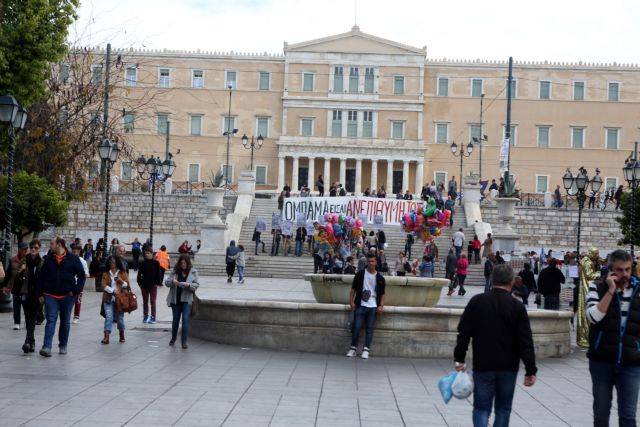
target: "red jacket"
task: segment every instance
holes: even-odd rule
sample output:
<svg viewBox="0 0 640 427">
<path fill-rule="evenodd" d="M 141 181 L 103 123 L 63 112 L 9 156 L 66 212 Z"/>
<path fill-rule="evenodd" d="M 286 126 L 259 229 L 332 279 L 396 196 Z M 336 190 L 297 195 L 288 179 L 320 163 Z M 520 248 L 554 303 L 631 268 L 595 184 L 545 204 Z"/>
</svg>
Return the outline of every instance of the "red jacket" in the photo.
<svg viewBox="0 0 640 427">
<path fill-rule="evenodd" d="M 459 275 L 467 275 L 467 269 L 469 265 L 469 262 L 467 258 L 465 258 L 461 257 L 458 261 L 457 265 L 456 272 Z"/>
</svg>

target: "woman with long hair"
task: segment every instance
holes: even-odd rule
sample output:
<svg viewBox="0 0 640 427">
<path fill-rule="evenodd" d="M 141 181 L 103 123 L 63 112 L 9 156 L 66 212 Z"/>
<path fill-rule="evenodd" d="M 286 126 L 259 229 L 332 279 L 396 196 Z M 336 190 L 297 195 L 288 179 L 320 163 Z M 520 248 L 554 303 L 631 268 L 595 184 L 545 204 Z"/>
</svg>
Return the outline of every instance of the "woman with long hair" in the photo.
<svg viewBox="0 0 640 427">
<path fill-rule="evenodd" d="M 191 312 L 195 293 L 199 285 L 198 273 L 196 269 L 192 267 L 191 260 L 187 254 L 180 255 L 173 271 L 165 281 L 165 285 L 170 288 L 167 298 L 167 303 L 172 309 L 173 316 L 172 325 L 172 333 L 169 345 L 173 346 L 177 338 L 177 334 L 180 321 L 182 317 L 181 343 L 184 350 L 188 348 L 187 340 L 188 336 Z"/>
<path fill-rule="evenodd" d="M 119 332 L 119 342 L 125 343 L 125 334 L 124 313 L 117 311 L 115 295 L 121 292 L 129 286 L 129 279 L 127 273 L 124 269 L 121 260 L 115 256 L 110 256 L 106 262 L 108 270 L 103 273 L 101 283 L 103 291 L 102 302 L 105 316 L 104 327 L 104 336 L 101 344 L 109 344 L 109 339 L 112 329 L 112 325 L 115 318 Z"/>
</svg>

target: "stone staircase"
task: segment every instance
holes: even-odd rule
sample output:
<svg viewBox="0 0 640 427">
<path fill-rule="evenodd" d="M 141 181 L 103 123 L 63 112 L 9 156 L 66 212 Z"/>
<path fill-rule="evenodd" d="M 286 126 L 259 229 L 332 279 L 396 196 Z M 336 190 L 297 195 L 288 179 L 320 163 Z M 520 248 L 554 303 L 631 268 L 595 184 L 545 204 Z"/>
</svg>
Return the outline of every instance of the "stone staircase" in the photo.
<svg viewBox="0 0 640 427">
<path fill-rule="evenodd" d="M 254 198 L 250 216 L 244 220 L 238 243 L 245 247 L 246 259 L 245 276 L 250 277 L 291 278 L 301 278 L 304 274 L 313 272 L 313 259 L 306 243 L 301 258 L 293 255 L 295 242 L 292 242 L 291 254 L 284 256 L 282 242 L 278 256 L 270 256 L 272 240 L 269 230 L 261 235 L 265 243 L 265 253 L 261 253 L 262 248 L 260 244 L 258 256 L 254 256 L 255 244 L 251 240 L 256 222 L 256 216 L 264 217 L 268 228 L 271 221 L 271 215 L 278 212 L 276 198 Z M 473 238 L 473 228 L 464 226 L 464 208 L 456 206 L 456 211 L 452 227 L 447 227 L 435 241 L 439 249 L 439 259 L 436 264 L 435 277 L 444 277 L 444 261 L 451 245 L 451 236 L 458 228 L 463 228 L 467 242 Z M 405 249 L 405 235 L 401 234 L 398 226 L 388 226 L 385 230 L 388 246 L 386 251 L 389 265 L 393 270 L 398 251 Z M 196 254 L 195 265 L 201 275 L 225 275 L 225 267 L 224 256 L 216 257 L 213 265 L 199 265 Z M 470 266 L 466 283 L 472 285 L 484 285 L 484 281 L 482 264 Z M 422 242 L 418 241 L 412 246 L 412 258 L 421 258 L 423 247 Z M 466 254 L 466 242 L 464 250 Z"/>
</svg>

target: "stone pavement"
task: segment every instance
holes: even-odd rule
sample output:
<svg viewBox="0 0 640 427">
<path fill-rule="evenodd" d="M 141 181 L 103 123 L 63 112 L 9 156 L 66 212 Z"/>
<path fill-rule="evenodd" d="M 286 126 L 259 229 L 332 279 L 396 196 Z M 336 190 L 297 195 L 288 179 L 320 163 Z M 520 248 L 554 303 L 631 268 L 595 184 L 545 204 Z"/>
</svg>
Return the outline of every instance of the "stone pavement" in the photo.
<svg viewBox="0 0 640 427">
<path fill-rule="evenodd" d="M 80 323 L 72 325 L 68 355 L 58 355 L 56 347 L 52 358 L 44 358 L 35 353 L 25 356 L 20 349 L 24 339 L 24 330 L 13 331 L 11 313 L 0 314 L 0 425 L 55 426 L 62 425 L 85 426 L 219 426 L 471 426 L 471 401 L 454 399 L 445 406 L 437 389 L 437 380 L 452 368 L 452 360 L 432 359 L 375 358 L 375 346 L 370 360 L 332 355 L 271 351 L 220 345 L 192 339 L 188 350 L 168 346 L 171 314 L 165 303 L 166 292 L 163 288 L 158 295 L 159 322 L 155 325 L 143 325 L 141 309 L 126 317 L 127 342 L 101 345 L 102 319 L 99 315 L 99 294 L 89 290 L 85 293 Z M 590 382 L 584 351 L 577 350 L 566 358 L 540 360 L 538 382 L 533 388 L 523 388 L 521 375 L 515 395 L 511 426 L 586 426 L 592 424 Z M 204 277 L 201 291 L 218 298 L 313 300 L 308 284 L 299 280 L 250 279 L 245 285 L 229 284 L 221 277 Z M 446 305 L 464 305 L 472 292 L 463 297 L 449 297 Z M 42 341 L 43 326 L 38 326 L 36 332 L 39 347 Z"/>
</svg>

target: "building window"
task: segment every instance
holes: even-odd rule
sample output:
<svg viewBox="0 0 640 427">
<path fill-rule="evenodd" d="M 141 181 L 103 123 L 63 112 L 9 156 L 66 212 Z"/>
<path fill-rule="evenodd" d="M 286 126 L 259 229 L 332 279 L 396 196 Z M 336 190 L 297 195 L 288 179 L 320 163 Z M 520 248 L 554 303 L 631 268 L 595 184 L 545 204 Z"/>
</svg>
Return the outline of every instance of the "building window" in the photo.
<svg viewBox="0 0 640 427">
<path fill-rule="evenodd" d="M 136 86 L 137 82 L 137 69 L 135 66 L 131 66 L 126 68 L 125 73 L 125 85 L 131 87 Z"/>
<path fill-rule="evenodd" d="M 123 129 L 125 133 L 134 133 L 135 129 L 135 115 L 132 113 L 126 113 L 123 117 Z"/>
<path fill-rule="evenodd" d="M 163 88 L 167 88 L 170 87 L 170 69 L 166 68 L 163 68 L 159 69 L 159 86 Z"/>
<path fill-rule="evenodd" d="M 222 166 L 221 164 L 221 170 L 223 173 L 223 177 L 227 178 L 229 183 L 233 183 L 233 165 L 227 165 L 223 164 Z"/>
<path fill-rule="evenodd" d="M 89 169 L 89 178 L 96 178 L 99 176 L 100 172 L 100 162 L 98 161 L 91 161 Z"/>
<path fill-rule="evenodd" d="M 94 84 L 100 84 L 102 81 L 102 76 L 103 66 L 100 64 L 96 65 L 93 65 L 91 69 L 91 83 Z"/>
<path fill-rule="evenodd" d="M 511 98 L 513 99 L 517 97 L 517 81 L 516 79 L 512 79 L 511 82 Z M 505 98 L 509 97 L 508 96 L 507 89 L 508 80 L 509 79 L 505 80 Z"/>
<path fill-rule="evenodd" d="M 357 111 L 353 110 L 350 110 L 347 112 L 348 114 L 347 131 L 347 137 L 351 137 L 353 138 L 357 137 Z"/>
<path fill-rule="evenodd" d="M 620 128 L 605 128 L 605 137 L 606 139 L 605 144 L 607 149 L 612 150 L 617 150 L 619 145 L 619 134 Z"/>
<path fill-rule="evenodd" d="M 303 73 L 303 91 L 308 92 L 312 92 L 314 89 L 314 74 L 312 73 Z"/>
<path fill-rule="evenodd" d="M 338 66 L 334 67 L 334 84 L 333 89 L 334 93 L 342 93 L 343 91 L 343 77 L 344 79 L 343 71 L 343 67 L 341 66 Z"/>
<path fill-rule="evenodd" d="M 233 131 L 235 128 L 235 121 L 236 117 L 234 116 L 225 116 L 223 119 L 223 133 L 227 132 L 231 132 L 230 133 L 233 138 Z"/>
<path fill-rule="evenodd" d="M 550 178 L 546 175 L 536 175 L 536 192 L 539 193 L 544 193 L 548 191 L 548 178 Z"/>
<path fill-rule="evenodd" d="M 195 136 L 201 136 L 202 132 L 202 115 L 190 115 L 190 135 Z"/>
<path fill-rule="evenodd" d="M 66 63 L 64 63 L 60 65 L 59 76 L 59 82 L 62 84 L 66 84 L 69 82 L 70 74 L 70 65 Z"/>
<path fill-rule="evenodd" d="M 615 102 L 619 101 L 619 83 L 617 82 L 609 82 L 608 85 L 608 101 Z"/>
<path fill-rule="evenodd" d="M 300 122 L 300 135 L 303 136 L 308 137 L 313 136 L 313 124 L 314 120 L 311 118 L 302 118 Z"/>
<path fill-rule="evenodd" d="M 198 164 L 188 164 L 188 181 L 191 182 L 199 182 L 200 180 L 200 165 Z"/>
<path fill-rule="evenodd" d="M 348 89 L 349 93 L 357 93 L 358 91 L 359 79 L 359 68 L 357 67 L 350 67 L 349 82 L 349 87 Z"/>
<path fill-rule="evenodd" d="M 445 97 L 449 95 L 449 79 L 445 77 L 439 77 L 437 81 L 437 96 L 441 96 Z"/>
<path fill-rule="evenodd" d="M 437 185 L 438 185 L 442 184 L 447 185 L 447 172 L 441 171 L 435 171 L 434 174 L 434 180 L 436 184 Z"/>
<path fill-rule="evenodd" d="M 167 128 L 168 118 L 169 118 L 168 114 L 157 114 L 157 133 L 160 134 L 166 134 Z"/>
<path fill-rule="evenodd" d="M 470 124 L 469 127 L 469 141 L 473 143 L 479 143 L 479 142 L 481 138 L 481 128 L 480 124 Z M 476 140 L 473 139 L 476 138 Z"/>
<path fill-rule="evenodd" d="M 333 110 L 332 115 L 332 136 L 335 137 L 341 137 L 342 135 L 342 111 L 338 110 Z"/>
<path fill-rule="evenodd" d="M 475 78 L 471 80 L 471 96 L 474 97 L 481 97 L 481 96 L 483 92 L 483 81 L 484 80 Z"/>
<path fill-rule="evenodd" d="M 373 94 L 374 90 L 374 68 L 370 67 L 366 67 L 365 70 L 364 93 L 369 94 Z"/>
<path fill-rule="evenodd" d="M 363 114 L 363 126 L 362 137 L 367 138 L 372 138 L 373 136 L 373 111 L 364 111 Z"/>
<path fill-rule="evenodd" d="M 225 88 L 227 88 L 231 87 L 232 89 L 236 89 L 237 87 L 237 75 L 236 71 L 232 71 L 228 70 L 226 71 L 225 72 Z"/>
<path fill-rule="evenodd" d="M 448 134 L 449 124 L 447 123 L 437 123 L 436 126 L 436 143 L 441 144 L 448 144 Z"/>
<path fill-rule="evenodd" d="M 606 177 L 604 181 L 605 186 L 604 190 L 608 191 L 615 192 L 616 189 L 618 185 L 618 178 L 616 177 Z"/>
<path fill-rule="evenodd" d="M 577 81 L 573 82 L 573 99 L 576 101 L 583 101 L 585 98 L 585 82 L 581 81 Z"/>
<path fill-rule="evenodd" d="M 269 118 L 267 117 L 258 117 L 256 120 L 256 134 L 261 136 L 266 139 L 269 135 Z"/>
<path fill-rule="evenodd" d="M 259 90 L 261 90 L 266 91 L 270 89 L 270 73 L 265 71 L 261 71 L 259 74 Z"/>
<path fill-rule="evenodd" d="M 515 146 L 517 142 L 517 128 L 515 125 L 511 125 L 510 136 L 510 144 L 511 146 Z M 503 139 L 507 138 L 506 137 L 506 126 L 504 125 L 502 126 L 503 130 Z"/>
<path fill-rule="evenodd" d="M 577 149 L 581 149 L 584 148 L 584 127 L 571 127 L 571 148 Z"/>
<path fill-rule="evenodd" d="M 404 76 L 400 75 L 395 75 L 394 78 L 393 93 L 396 95 L 400 95 L 404 94 L 405 90 L 404 85 Z"/>
<path fill-rule="evenodd" d="M 267 166 L 260 165 L 256 165 L 256 184 L 259 185 L 266 185 L 267 183 Z"/>
<path fill-rule="evenodd" d="M 202 70 L 193 70 L 192 75 L 192 87 L 195 88 L 203 88 L 204 86 L 204 71 Z"/>
<path fill-rule="evenodd" d="M 550 127 L 548 126 L 538 126 L 537 129 L 537 146 L 540 148 L 549 148 L 550 144 Z"/>
<path fill-rule="evenodd" d="M 130 161 L 126 161 L 121 163 L 121 179 L 124 180 L 131 180 L 132 178 L 132 164 Z"/>
<path fill-rule="evenodd" d="M 546 100 L 550 99 L 551 89 L 551 82 L 549 81 L 540 81 L 539 84 L 539 99 L 543 99 Z"/>
<path fill-rule="evenodd" d="M 391 135 L 392 139 L 404 139 L 404 121 L 392 121 L 391 124 Z"/>
</svg>

